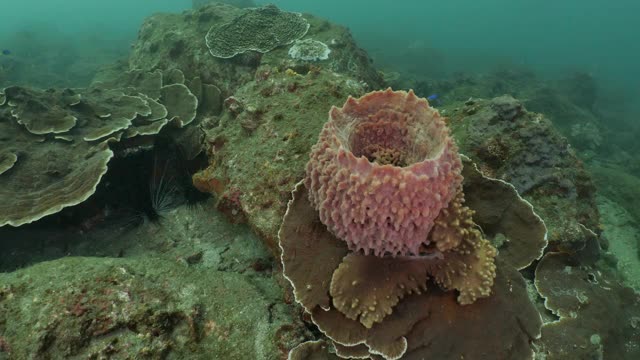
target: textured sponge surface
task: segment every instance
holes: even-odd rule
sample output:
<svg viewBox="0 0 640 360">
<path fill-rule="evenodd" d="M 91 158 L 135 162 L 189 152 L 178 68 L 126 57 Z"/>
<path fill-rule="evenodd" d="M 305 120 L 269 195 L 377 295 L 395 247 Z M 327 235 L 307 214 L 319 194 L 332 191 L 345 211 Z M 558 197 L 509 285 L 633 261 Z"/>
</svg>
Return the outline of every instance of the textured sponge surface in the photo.
<svg viewBox="0 0 640 360">
<path fill-rule="evenodd" d="M 461 163 L 456 147 L 443 120 L 437 111 L 429 106 L 427 100 L 419 98 L 410 92 L 388 90 L 370 93 L 358 99 L 349 98 L 342 108 L 333 108 L 316 144 L 312 147 L 310 160 L 307 165 L 305 183 L 309 191 L 310 202 L 319 211 L 320 219 L 335 236 L 346 242 L 351 250 L 377 255 L 417 255 L 423 245 L 427 245 L 427 237 L 439 213 L 452 199 L 461 183 Z"/>
</svg>

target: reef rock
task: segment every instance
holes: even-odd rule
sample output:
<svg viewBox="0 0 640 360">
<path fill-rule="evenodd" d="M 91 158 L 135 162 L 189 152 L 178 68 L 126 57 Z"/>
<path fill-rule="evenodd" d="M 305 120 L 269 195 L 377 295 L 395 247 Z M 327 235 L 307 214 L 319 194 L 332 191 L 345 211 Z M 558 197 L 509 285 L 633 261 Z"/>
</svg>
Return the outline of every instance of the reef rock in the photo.
<svg viewBox="0 0 640 360">
<path fill-rule="evenodd" d="M 551 246 L 570 251 L 584 247 L 587 239 L 581 228 L 581 224 L 594 232 L 599 232 L 599 216 L 595 201 L 595 187 L 583 164 L 572 150 L 565 138 L 555 131 L 551 122 L 541 114 L 528 112 L 520 102 L 508 95 L 490 100 L 471 99 L 463 107 L 456 109 L 450 114 L 449 124 L 462 152 L 468 156 L 477 164 L 480 171 L 487 176 L 511 183 L 522 197 L 530 201 L 545 222 L 549 232 L 548 236 Z"/>
<path fill-rule="evenodd" d="M 258 8 L 244 9 L 224 4 L 215 3 L 180 14 L 157 14 L 147 19 L 143 24 L 129 60 L 129 69 L 164 70 L 175 68 L 182 70 L 187 82 L 197 77 L 204 83 L 217 86 L 226 97 L 233 94 L 238 88 L 252 79 L 265 73 L 283 72 L 290 67 L 300 73 L 306 73 L 310 68 L 307 60 L 288 57 L 294 40 L 311 38 L 328 45 L 332 53 L 327 59 L 319 62 L 324 68 L 366 83 L 373 89 L 382 85 L 382 78 L 372 66 L 366 53 L 358 48 L 347 29 L 307 14 L 303 15 L 281 11 L 272 5 Z M 265 36 L 256 37 L 257 33 Z"/>
<path fill-rule="evenodd" d="M 223 112 L 218 123 L 206 131 L 210 166 L 194 176 L 194 183 L 198 189 L 217 195 L 219 202 L 219 208 L 230 216 L 233 221 L 246 221 L 258 232 L 275 254 L 279 253 L 277 245 L 277 233 L 292 189 L 303 176 L 309 150 L 327 117 L 327 110 L 330 104 L 339 104 L 351 94 L 362 94 L 365 90 L 362 83 L 329 71 L 318 69 L 300 75 L 294 71 L 263 73 L 261 77 L 239 88 L 233 96 L 226 99 Z"/>
</svg>

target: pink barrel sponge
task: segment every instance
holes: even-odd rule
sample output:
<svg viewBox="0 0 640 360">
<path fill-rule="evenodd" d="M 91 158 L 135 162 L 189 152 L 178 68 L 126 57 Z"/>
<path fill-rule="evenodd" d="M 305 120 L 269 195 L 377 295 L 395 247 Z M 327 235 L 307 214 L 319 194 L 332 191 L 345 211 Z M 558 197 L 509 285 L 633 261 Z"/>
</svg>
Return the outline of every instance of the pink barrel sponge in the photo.
<svg viewBox="0 0 640 360">
<path fill-rule="evenodd" d="M 426 99 L 418 98 L 414 93 L 388 89 L 369 93 L 358 99 L 350 97 L 342 108 L 331 107 L 328 121 L 324 126 L 317 142 L 312 148 L 310 158 L 306 168 L 305 184 L 309 191 L 310 203 L 318 210 L 320 219 L 334 235 L 348 244 L 350 249 L 378 256 L 419 255 L 428 243 L 428 237 L 437 215 L 450 203 L 461 183 L 461 163 L 456 146 L 443 119 L 436 110 L 430 107 Z"/>
</svg>

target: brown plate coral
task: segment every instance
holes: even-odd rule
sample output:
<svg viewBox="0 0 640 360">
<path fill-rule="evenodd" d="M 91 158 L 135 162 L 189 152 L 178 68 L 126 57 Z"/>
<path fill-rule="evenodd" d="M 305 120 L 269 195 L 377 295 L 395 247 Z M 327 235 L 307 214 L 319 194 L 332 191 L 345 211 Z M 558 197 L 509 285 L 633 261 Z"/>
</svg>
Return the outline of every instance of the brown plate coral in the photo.
<svg viewBox="0 0 640 360">
<path fill-rule="evenodd" d="M 11 200 L 0 205 L 0 226 L 8 225 L 19 226 L 58 212 L 64 208 L 82 203 L 93 194 L 102 177 L 107 171 L 107 164 L 114 155 L 110 147 L 111 143 L 138 136 L 156 135 L 170 122 L 180 129 L 195 120 L 198 104 L 197 98 L 184 84 L 171 84 L 163 86 L 161 71 L 147 72 L 134 70 L 120 74 L 109 82 L 99 83 L 85 89 L 40 90 L 17 86 L 9 87 L 3 90 L 0 105 L 0 196 Z"/>
</svg>

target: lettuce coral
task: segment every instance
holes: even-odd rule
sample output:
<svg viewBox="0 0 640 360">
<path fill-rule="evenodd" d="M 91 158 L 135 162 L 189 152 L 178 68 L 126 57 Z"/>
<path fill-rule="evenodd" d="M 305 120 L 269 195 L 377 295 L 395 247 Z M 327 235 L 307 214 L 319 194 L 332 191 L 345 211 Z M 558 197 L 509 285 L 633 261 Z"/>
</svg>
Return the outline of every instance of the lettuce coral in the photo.
<svg viewBox="0 0 640 360">
<path fill-rule="evenodd" d="M 94 193 L 99 182 L 107 170 L 107 164 L 114 155 L 108 144 L 130 138 L 157 135 L 169 122 L 182 129 L 195 119 L 198 105 L 197 97 L 183 84 L 163 84 L 163 73 L 158 70 L 151 72 L 135 70 L 121 73 L 105 82 L 96 81 L 91 88 L 75 89 L 43 90 L 14 86 L 3 89 L 0 94 L 0 197 L 12 198 L 12 202 L 0 204 L 0 227 L 4 225 L 19 226 L 58 212 L 66 207 L 76 205 L 86 200 Z"/>
</svg>

